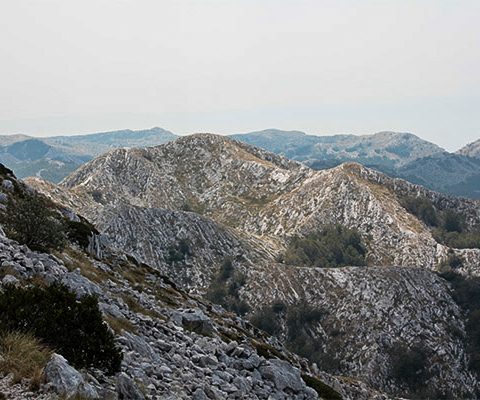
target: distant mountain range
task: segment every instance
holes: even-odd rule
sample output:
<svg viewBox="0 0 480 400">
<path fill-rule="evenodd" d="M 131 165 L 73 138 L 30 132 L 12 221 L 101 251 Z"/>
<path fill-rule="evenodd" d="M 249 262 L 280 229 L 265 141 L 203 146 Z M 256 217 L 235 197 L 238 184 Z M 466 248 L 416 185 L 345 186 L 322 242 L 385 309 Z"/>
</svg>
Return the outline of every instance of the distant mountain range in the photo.
<svg viewBox="0 0 480 400">
<path fill-rule="evenodd" d="M 97 156 L 115 148 L 132 147 L 147 147 L 161 144 L 176 138 L 177 136 L 166 130 L 156 127 L 151 129 L 135 131 L 131 130 L 124 130 L 83 135 L 35 138 L 24 135 L 8 135 L 0 136 L 0 162 L 15 170 L 18 177 L 22 178 L 30 176 L 37 176 L 52 182 L 58 182 L 81 165 Z"/>
<path fill-rule="evenodd" d="M 263 131 L 231 135 L 231 138 L 250 144 L 303 163 L 314 169 L 320 170 L 335 167 L 344 162 L 354 161 L 392 176 L 402 178 L 440 192 L 474 198 L 480 198 L 480 140 L 466 146 L 455 153 L 450 153 L 438 146 L 409 133 L 385 132 L 361 136 L 349 135 L 315 136 L 298 131 L 285 131 L 273 129 Z M 35 138 L 23 135 L 0 136 L 0 162 L 15 170 L 19 177 L 36 176 L 52 182 L 57 183 L 81 165 L 99 155 L 116 148 L 150 147 L 168 142 L 178 138 L 173 132 L 156 127 L 151 129 L 135 131 L 125 130 L 84 135 Z"/>
<path fill-rule="evenodd" d="M 356 136 L 352 135 L 313 136 L 297 131 L 285 131 L 271 129 L 263 131 L 234 135 L 232 137 L 243 142 L 274 152 L 304 163 L 312 168 L 320 170 L 334 167 L 345 162 L 353 161 L 395 177 L 399 177 L 434 190 L 450 194 L 474 198 L 480 198 L 480 140 L 464 147 L 455 153 L 450 153 L 438 146 L 409 133 L 382 132 L 371 135 Z"/>
</svg>

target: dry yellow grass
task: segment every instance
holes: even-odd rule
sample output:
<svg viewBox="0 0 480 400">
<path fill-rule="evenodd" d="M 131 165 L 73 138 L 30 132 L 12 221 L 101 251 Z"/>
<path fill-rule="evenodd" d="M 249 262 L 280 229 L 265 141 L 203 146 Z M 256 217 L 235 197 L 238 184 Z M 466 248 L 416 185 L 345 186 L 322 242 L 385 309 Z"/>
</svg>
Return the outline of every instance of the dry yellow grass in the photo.
<svg viewBox="0 0 480 400">
<path fill-rule="evenodd" d="M 137 329 L 136 326 L 126 319 L 122 318 L 117 318 L 108 315 L 104 317 L 104 318 L 108 324 L 113 330 L 115 333 L 120 335 L 123 331 L 125 331 L 133 333 L 137 333 Z"/>
<path fill-rule="evenodd" d="M 43 377 L 43 370 L 51 355 L 52 351 L 41 343 L 38 339 L 29 334 L 14 332 L 4 334 L 0 338 L 0 354 L 2 358 L 0 360 L 0 371 L 6 374 L 12 373 L 14 382 L 17 383 L 25 378 L 30 380 L 30 384 L 33 389 L 38 389 Z"/>
</svg>

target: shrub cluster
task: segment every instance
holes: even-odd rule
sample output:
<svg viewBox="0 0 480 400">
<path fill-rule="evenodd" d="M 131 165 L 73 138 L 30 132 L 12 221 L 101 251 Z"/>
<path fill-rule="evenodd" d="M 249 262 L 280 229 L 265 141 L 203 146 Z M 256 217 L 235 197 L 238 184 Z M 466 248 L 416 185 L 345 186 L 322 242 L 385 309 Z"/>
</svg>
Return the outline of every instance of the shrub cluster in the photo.
<svg viewBox="0 0 480 400">
<path fill-rule="evenodd" d="M 465 219 L 462 215 L 450 210 L 440 212 L 436 210 L 431 201 L 424 197 L 405 197 L 400 201 L 406 210 L 421 220 L 432 229 L 433 236 L 437 242 L 441 243 L 454 248 L 480 248 L 480 233 L 479 229 L 469 230 L 466 227 Z"/>
<path fill-rule="evenodd" d="M 398 343 L 390 349 L 390 377 L 394 379 L 396 382 L 407 386 L 409 390 L 416 390 L 427 378 L 427 363 L 428 357 L 427 352 L 421 345 L 416 345 L 411 348 L 399 343 Z"/>
<path fill-rule="evenodd" d="M 179 262 L 184 262 L 187 256 L 192 256 L 193 252 L 191 251 L 189 241 L 186 239 L 181 239 L 177 244 L 169 247 L 168 252 L 166 259 L 166 263 L 173 264 Z"/>
<path fill-rule="evenodd" d="M 310 234 L 304 237 L 296 237 L 292 239 L 282 260 L 287 264 L 308 267 L 328 267 L 357 266 L 362 266 L 366 265 L 366 256 L 367 250 L 358 231 L 339 225 L 327 225 L 321 231 Z"/>
<path fill-rule="evenodd" d="M 448 272 L 440 275 L 452 284 L 452 296 L 455 301 L 464 312 L 467 317 L 467 322 L 465 327 L 467 336 L 467 350 L 469 357 L 469 366 L 471 370 L 477 374 L 480 374 L 480 289 L 480 278 L 474 277 L 466 277 L 454 272 Z"/>
<path fill-rule="evenodd" d="M 324 369 L 334 370 L 337 366 L 338 362 L 324 352 L 318 339 L 314 335 L 315 325 L 321 322 L 325 315 L 323 311 L 318 308 L 303 302 L 288 306 L 282 303 L 278 302 L 262 308 L 256 311 L 250 319 L 252 324 L 272 335 L 280 336 L 285 332 L 285 344 L 288 349 L 295 353 L 321 365 Z"/>
<path fill-rule="evenodd" d="M 240 273 L 235 273 L 232 260 L 231 258 L 226 258 L 222 264 L 218 273 L 207 291 L 206 296 L 207 299 L 213 302 L 221 305 L 227 310 L 235 312 L 240 315 L 245 315 L 250 309 L 247 303 L 242 300 L 239 295 L 239 291 L 245 284 L 245 276 Z"/>
<path fill-rule="evenodd" d="M 286 306 L 280 303 L 272 305 L 263 307 L 259 309 L 254 313 L 250 319 L 251 323 L 258 328 L 272 335 L 279 335 L 282 333 L 281 314 L 286 310 Z"/>
<path fill-rule="evenodd" d="M 0 216 L 0 220 L 4 226 L 7 236 L 35 250 L 46 251 L 52 249 L 62 249 L 66 241 L 65 228 L 58 215 L 51 207 L 47 199 L 39 195 L 25 193 L 24 196 L 16 198 L 9 196 L 7 203 L 6 209 Z"/>
<path fill-rule="evenodd" d="M 288 307 L 286 314 L 286 325 L 287 329 L 286 346 L 292 351 L 312 361 L 323 365 L 322 361 L 325 355 L 317 338 L 313 336 L 314 325 L 319 323 L 324 318 L 325 314 L 319 309 L 304 302 L 299 303 Z"/>
<path fill-rule="evenodd" d="M 409 212 L 414 215 L 421 220 L 428 226 L 434 227 L 438 226 L 439 222 L 438 216 L 436 211 L 431 201 L 424 197 L 419 197 L 407 196 L 401 199 L 402 206 Z"/>
<path fill-rule="evenodd" d="M 22 288 L 11 285 L 5 287 L 0 294 L 0 328 L 4 333 L 13 331 L 30 333 L 48 346 L 64 356 L 71 364 L 78 368 L 95 367 L 110 373 L 119 371 L 122 358 L 122 354 L 114 342 L 114 337 L 103 321 L 96 297 L 87 295 L 77 300 L 76 294 L 60 283 L 43 288 L 35 286 Z"/>
<path fill-rule="evenodd" d="M 28 246 L 32 249 L 41 251 L 58 250 L 63 249 L 68 239 L 69 241 L 77 243 L 84 248 L 88 246 L 90 237 L 98 232 L 93 225 L 83 218 L 79 221 L 73 221 L 65 218 L 55 209 L 55 205 L 45 197 L 39 194 L 26 192 L 22 192 L 20 196 L 9 196 L 6 205 L 6 210 L 0 213 L 0 221 L 3 225 L 7 236 L 20 243 Z"/>
</svg>

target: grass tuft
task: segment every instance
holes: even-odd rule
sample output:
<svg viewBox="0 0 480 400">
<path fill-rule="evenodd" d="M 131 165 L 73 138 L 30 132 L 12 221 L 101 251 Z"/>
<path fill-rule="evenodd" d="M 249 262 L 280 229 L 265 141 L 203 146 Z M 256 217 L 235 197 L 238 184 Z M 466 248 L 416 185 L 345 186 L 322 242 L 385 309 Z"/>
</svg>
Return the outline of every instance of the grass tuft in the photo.
<svg viewBox="0 0 480 400">
<path fill-rule="evenodd" d="M 41 343 L 38 339 L 29 334 L 15 332 L 7 333 L 0 337 L 0 372 L 7 374 L 13 373 L 13 382 L 18 383 L 24 378 L 29 380 L 32 389 L 38 389 L 43 379 L 43 370 L 51 355 L 52 351 Z"/>
</svg>

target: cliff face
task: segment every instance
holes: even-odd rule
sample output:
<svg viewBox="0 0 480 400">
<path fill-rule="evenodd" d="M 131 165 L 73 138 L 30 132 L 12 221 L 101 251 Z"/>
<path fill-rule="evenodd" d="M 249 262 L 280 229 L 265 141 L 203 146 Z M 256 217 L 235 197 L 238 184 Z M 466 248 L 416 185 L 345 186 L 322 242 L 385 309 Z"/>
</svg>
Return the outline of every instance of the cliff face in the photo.
<svg viewBox="0 0 480 400">
<path fill-rule="evenodd" d="M 360 379 L 378 389 L 390 392 L 421 396 L 423 394 L 394 380 L 395 352 L 414 351 L 418 343 L 422 344 L 423 363 L 422 387 L 430 398 L 441 396 L 472 397 L 477 383 L 467 368 L 464 318 L 450 295 L 448 284 L 433 273 L 452 251 L 464 258 L 463 274 L 478 274 L 480 263 L 479 251 L 451 249 L 436 242 L 427 226 L 403 208 L 400 201 L 406 196 L 421 196 L 430 200 L 438 210 L 454 210 L 464 216 L 469 227 L 480 221 L 478 202 L 445 196 L 365 168 L 357 164 L 345 164 L 329 170 L 317 171 L 258 149 L 214 135 L 194 135 L 157 147 L 144 149 L 116 150 L 87 163 L 56 187 L 37 180 L 29 180 L 29 184 L 93 221 L 116 247 L 124 249 L 194 292 L 204 293 L 215 279 L 224 260 L 232 260 L 233 269 L 246 277 L 237 294 L 252 307 L 252 313 L 279 300 L 289 307 L 306 302 L 325 315 L 308 331 L 322 355 L 318 368 Z M 334 223 L 357 229 L 366 245 L 368 268 L 312 269 L 289 266 L 278 262 L 293 236 L 315 232 L 322 226 Z M 285 315 L 277 318 L 285 326 Z"/>
</svg>

